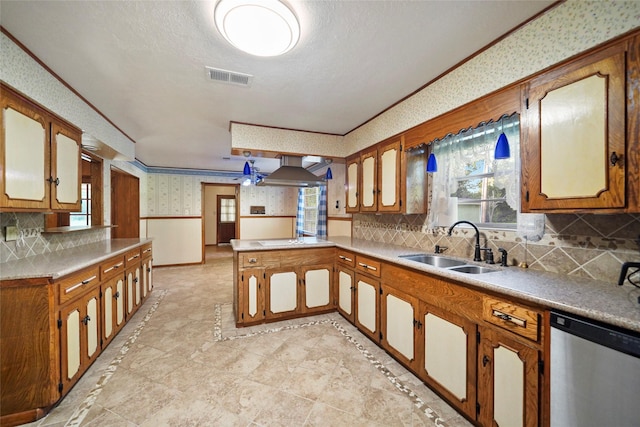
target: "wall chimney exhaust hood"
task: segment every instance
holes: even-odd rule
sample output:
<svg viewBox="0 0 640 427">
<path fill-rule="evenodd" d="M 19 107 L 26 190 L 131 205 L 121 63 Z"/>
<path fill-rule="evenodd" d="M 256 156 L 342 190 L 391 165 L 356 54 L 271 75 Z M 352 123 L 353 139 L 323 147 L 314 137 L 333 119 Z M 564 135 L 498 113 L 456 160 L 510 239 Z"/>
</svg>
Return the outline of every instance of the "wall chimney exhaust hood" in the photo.
<svg viewBox="0 0 640 427">
<path fill-rule="evenodd" d="M 281 166 L 271 174 L 263 178 L 255 185 L 262 186 L 279 186 L 302 187 L 312 187 L 326 185 L 326 182 L 321 178 L 308 171 L 302 167 L 302 157 L 296 156 L 287 156 L 283 155 L 280 162 Z"/>
</svg>

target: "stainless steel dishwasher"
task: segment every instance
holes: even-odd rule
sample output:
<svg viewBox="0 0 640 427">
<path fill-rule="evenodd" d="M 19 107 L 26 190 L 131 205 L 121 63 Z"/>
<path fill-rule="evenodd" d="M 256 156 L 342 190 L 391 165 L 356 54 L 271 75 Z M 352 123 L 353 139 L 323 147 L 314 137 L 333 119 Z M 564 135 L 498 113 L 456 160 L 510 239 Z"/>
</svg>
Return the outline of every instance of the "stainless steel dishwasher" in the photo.
<svg viewBox="0 0 640 427">
<path fill-rule="evenodd" d="M 604 426 L 627 427 L 640 427 L 640 334 L 623 330 L 579 317 L 571 314 L 551 312 L 550 356 L 550 381 L 551 427 L 600 427 Z"/>
</svg>

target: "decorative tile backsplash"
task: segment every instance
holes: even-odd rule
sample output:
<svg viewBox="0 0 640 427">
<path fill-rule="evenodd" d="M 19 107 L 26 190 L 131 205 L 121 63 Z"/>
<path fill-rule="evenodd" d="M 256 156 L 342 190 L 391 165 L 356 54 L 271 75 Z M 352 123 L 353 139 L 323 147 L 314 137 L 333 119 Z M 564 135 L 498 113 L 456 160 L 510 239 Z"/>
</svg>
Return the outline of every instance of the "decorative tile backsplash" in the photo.
<svg viewBox="0 0 640 427">
<path fill-rule="evenodd" d="M 98 229 L 59 234 L 42 234 L 45 222 L 45 213 L 0 213 L 0 263 L 52 252 L 105 240 L 109 234 L 109 229 Z M 7 225 L 17 226 L 19 231 L 19 238 L 15 241 L 5 241 L 5 229 Z"/>
<path fill-rule="evenodd" d="M 509 265 L 516 266 L 524 262 L 532 269 L 590 278 L 611 282 L 617 282 L 622 263 L 628 261 L 640 261 L 640 215 L 551 214 L 546 216 L 545 234 L 541 240 L 536 242 L 526 241 L 511 230 L 481 230 L 481 246 L 492 248 L 497 261 L 500 257 L 498 247 L 508 250 Z M 356 214 L 353 219 L 353 237 L 415 248 L 417 252 L 433 252 L 436 244 L 447 247 L 446 254 L 466 258 L 473 259 L 475 232 L 470 228 L 455 228 L 451 237 L 447 236 L 447 228 L 428 229 L 426 215 Z"/>
</svg>

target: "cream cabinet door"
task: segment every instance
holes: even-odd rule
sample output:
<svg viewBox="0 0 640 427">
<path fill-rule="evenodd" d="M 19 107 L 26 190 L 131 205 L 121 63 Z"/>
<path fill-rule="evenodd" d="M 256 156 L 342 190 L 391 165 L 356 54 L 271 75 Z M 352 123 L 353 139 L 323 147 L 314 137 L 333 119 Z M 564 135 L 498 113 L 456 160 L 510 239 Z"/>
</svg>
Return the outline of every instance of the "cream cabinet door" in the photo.
<svg viewBox="0 0 640 427">
<path fill-rule="evenodd" d="M 417 312 L 420 304 L 416 298 L 388 286 L 382 285 L 382 289 L 380 309 L 381 317 L 381 343 L 385 349 L 408 365 L 417 368 L 417 359 L 416 344 L 419 327 L 422 327 L 417 318 Z"/>
<path fill-rule="evenodd" d="M 99 299 L 98 294 L 89 298 L 86 303 L 86 316 L 82 320 L 85 327 L 86 343 L 86 356 L 87 360 L 90 360 L 97 356 L 99 348 L 99 328 L 100 320 L 98 316 L 99 304 Z"/>
<path fill-rule="evenodd" d="M 423 325 L 420 347 L 422 353 L 421 364 L 418 370 L 418 376 L 445 397 L 462 412 L 473 418 L 476 416 L 476 347 L 476 325 L 472 322 L 453 313 L 435 307 L 422 301 L 420 307 L 420 318 Z"/>
<path fill-rule="evenodd" d="M 378 194 L 378 211 L 395 212 L 400 212 L 400 194 L 401 162 L 402 154 L 401 139 L 396 140 L 383 146 L 378 149 Z"/>
<path fill-rule="evenodd" d="M 263 281 L 265 273 L 263 269 L 254 269 L 252 270 L 246 270 L 242 271 L 240 276 L 242 292 L 241 300 L 241 304 L 238 323 L 261 321 L 265 316 L 264 309 L 264 286 Z"/>
<path fill-rule="evenodd" d="M 353 271 L 339 267 L 337 272 L 338 280 L 338 294 L 337 292 L 338 308 L 339 312 L 353 324 L 353 318 L 354 310 L 353 303 L 354 279 L 354 275 Z"/>
<path fill-rule="evenodd" d="M 46 117 L 26 107 L 17 98 L 13 98 L 10 92 L 2 93 L 2 115 L 1 119 L 2 127 L 1 137 L 2 165 L 2 188 L 0 194 L 0 207 L 28 208 L 33 209 L 48 209 L 50 204 L 50 192 L 48 179 L 50 175 L 50 158 L 49 123 Z"/>
<path fill-rule="evenodd" d="M 51 169 L 52 182 L 51 187 L 52 195 L 51 199 L 52 209 L 75 211 L 81 211 L 81 143 L 80 136 L 72 130 L 57 123 L 52 123 L 51 150 L 52 154 Z"/>
<path fill-rule="evenodd" d="M 331 289 L 331 285 L 332 265 L 312 267 L 302 269 L 302 276 L 304 280 L 304 294 L 303 308 L 305 312 L 310 312 L 331 309 L 332 303 L 331 298 L 332 294 Z"/>
<path fill-rule="evenodd" d="M 267 271 L 266 307 L 267 305 L 266 318 L 280 317 L 289 314 L 293 314 L 297 311 L 298 305 L 298 277 L 295 271 Z"/>
<path fill-rule="evenodd" d="M 522 178 L 523 188 L 522 211 L 546 211 L 606 208 L 624 208 L 626 201 L 625 177 L 627 165 L 631 165 L 631 158 L 627 158 L 625 127 L 626 102 L 625 91 L 625 49 L 621 46 L 611 48 L 542 75 L 531 81 L 528 96 L 528 107 L 525 111 L 524 143 L 522 149 Z"/>
<path fill-rule="evenodd" d="M 124 304 L 125 300 L 124 295 L 125 295 L 124 288 L 124 278 L 118 278 L 116 284 L 116 290 L 113 296 L 115 300 L 115 323 L 118 328 L 123 325 L 125 317 L 125 311 Z"/>
<path fill-rule="evenodd" d="M 377 190 L 376 186 L 377 182 L 377 150 L 372 150 L 361 155 L 361 162 L 362 190 L 360 200 L 361 204 L 360 211 L 377 211 Z"/>
<path fill-rule="evenodd" d="M 507 334 L 484 328 L 480 328 L 481 342 L 478 358 L 479 380 L 478 400 L 480 407 L 478 418 L 482 425 L 519 426 L 533 427 L 538 426 L 539 412 L 539 366 L 540 356 L 538 351 L 510 338 Z"/>
<path fill-rule="evenodd" d="M 378 294 L 380 286 L 378 281 L 362 275 L 356 274 L 356 302 L 355 323 L 358 328 L 376 342 L 380 340 L 379 334 L 378 317 L 379 308 L 378 303 Z"/>
<path fill-rule="evenodd" d="M 360 191 L 359 187 L 360 177 L 359 178 L 360 170 L 360 159 L 358 158 L 347 160 L 346 183 L 346 212 L 351 213 L 359 211 L 359 205 Z"/>
</svg>

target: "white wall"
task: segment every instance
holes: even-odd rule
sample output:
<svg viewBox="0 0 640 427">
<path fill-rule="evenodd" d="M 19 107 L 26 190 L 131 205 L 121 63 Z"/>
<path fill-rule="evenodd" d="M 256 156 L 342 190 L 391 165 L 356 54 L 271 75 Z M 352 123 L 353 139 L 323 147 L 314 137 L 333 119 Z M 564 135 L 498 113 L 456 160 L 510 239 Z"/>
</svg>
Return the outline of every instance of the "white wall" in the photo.
<svg viewBox="0 0 640 427">
<path fill-rule="evenodd" d="M 154 266 L 198 263 L 202 262 L 202 220 L 199 218 L 147 218 L 147 236 L 154 239 L 153 246 L 154 254 Z"/>
<path fill-rule="evenodd" d="M 290 238 L 294 237 L 296 217 L 262 217 L 241 217 L 240 224 L 240 239 L 267 239 Z"/>
</svg>

